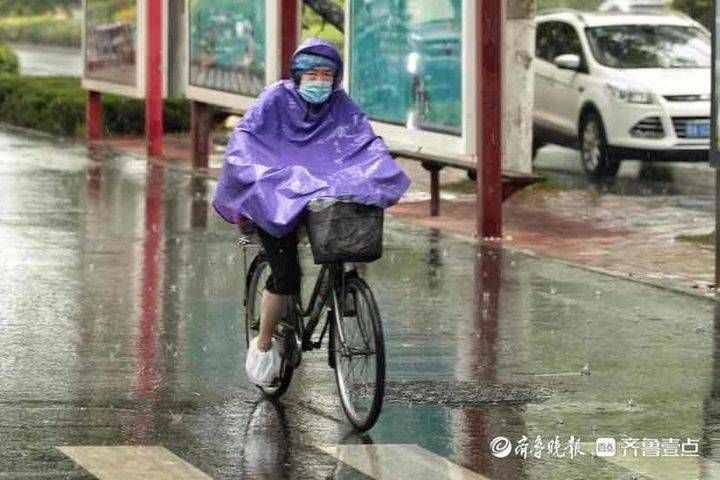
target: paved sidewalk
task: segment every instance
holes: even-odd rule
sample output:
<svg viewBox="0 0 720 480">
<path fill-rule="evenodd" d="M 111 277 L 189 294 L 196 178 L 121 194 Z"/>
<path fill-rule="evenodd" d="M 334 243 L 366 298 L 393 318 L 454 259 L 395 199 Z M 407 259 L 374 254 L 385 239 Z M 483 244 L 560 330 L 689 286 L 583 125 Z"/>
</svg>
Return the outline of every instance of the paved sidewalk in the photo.
<svg viewBox="0 0 720 480">
<path fill-rule="evenodd" d="M 553 258 L 668 287 L 712 295 L 706 286 L 714 281 L 714 252 L 712 247 L 678 240 L 680 235 L 709 233 L 715 226 L 712 212 L 693 209 L 694 205 L 683 205 L 683 198 L 629 197 L 614 195 L 598 195 L 582 190 L 544 192 L 539 189 L 522 193 L 506 202 L 503 208 L 505 247 Z M 447 200 L 442 203 L 440 217 L 429 217 L 429 201 L 401 203 L 390 210 L 393 215 L 424 226 L 447 230 L 469 236 L 474 236 L 475 200 Z"/>
</svg>

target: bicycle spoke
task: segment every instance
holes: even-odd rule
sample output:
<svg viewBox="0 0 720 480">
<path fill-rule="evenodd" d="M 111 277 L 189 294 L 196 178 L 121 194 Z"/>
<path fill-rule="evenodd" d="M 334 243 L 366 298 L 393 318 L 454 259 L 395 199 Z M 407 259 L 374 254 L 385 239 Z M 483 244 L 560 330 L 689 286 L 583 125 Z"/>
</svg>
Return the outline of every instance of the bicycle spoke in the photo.
<svg viewBox="0 0 720 480">
<path fill-rule="evenodd" d="M 264 286 L 267 280 L 270 275 L 270 268 L 264 268 L 260 275 L 255 292 L 254 306 L 255 306 L 252 319 L 250 325 L 251 330 L 255 331 L 255 332 L 259 331 L 260 325 L 260 316 L 262 301 Z"/>
<path fill-rule="evenodd" d="M 353 316 L 344 316 L 340 321 L 344 342 L 336 335 L 335 339 L 338 358 L 338 367 L 337 372 L 339 385 L 343 391 L 340 395 L 345 395 L 344 406 L 349 410 L 348 415 L 361 425 L 369 420 L 375 409 L 378 380 L 377 352 L 375 348 L 375 332 L 373 311 L 367 296 L 355 286 L 346 292 L 345 312 L 352 312 Z"/>
<path fill-rule="evenodd" d="M 368 333 L 368 327 L 371 331 L 373 325 L 367 325 L 366 321 L 368 317 L 366 314 L 367 313 L 365 309 L 368 307 L 365 302 L 361 302 L 360 308 L 358 305 L 358 294 L 356 291 L 354 300 L 355 310 L 355 314 L 358 320 L 358 329 L 366 347 L 370 350 L 369 343 L 370 341 Z"/>
</svg>

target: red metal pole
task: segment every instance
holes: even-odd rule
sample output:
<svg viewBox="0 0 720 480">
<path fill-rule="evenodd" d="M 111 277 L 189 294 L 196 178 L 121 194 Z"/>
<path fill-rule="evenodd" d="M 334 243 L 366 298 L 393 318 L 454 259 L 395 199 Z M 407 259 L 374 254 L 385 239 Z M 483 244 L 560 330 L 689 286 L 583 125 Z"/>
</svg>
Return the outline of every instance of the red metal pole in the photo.
<svg viewBox="0 0 720 480">
<path fill-rule="evenodd" d="M 477 75 L 478 89 L 475 107 L 478 119 L 478 128 L 476 136 L 477 168 L 477 237 L 502 237 L 502 195 L 501 172 L 502 119 L 501 115 L 502 81 L 501 72 L 502 60 L 502 0 L 484 0 L 477 3 L 475 23 L 478 37 L 477 59 Z"/>
<path fill-rule="evenodd" d="M 86 110 L 86 133 L 88 141 L 94 141 L 102 139 L 103 135 L 103 112 L 101 95 L 99 92 L 91 91 L 87 91 Z"/>
<path fill-rule="evenodd" d="M 147 35 L 146 80 L 145 121 L 147 152 L 149 156 L 161 156 L 163 152 L 163 59 L 162 51 L 163 47 L 163 6 L 164 0 L 147 0 Z"/>
<path fill-rule="evenodd" d="M 281 7 L 281 34 L 282 38 L 281 45 L 281 77 L 286 79 L 290 77 L 290 68 L 289 61 L 298 45 L 299 26 L 298 21 L 298 0 L 282 0 Z"/>
</svg>

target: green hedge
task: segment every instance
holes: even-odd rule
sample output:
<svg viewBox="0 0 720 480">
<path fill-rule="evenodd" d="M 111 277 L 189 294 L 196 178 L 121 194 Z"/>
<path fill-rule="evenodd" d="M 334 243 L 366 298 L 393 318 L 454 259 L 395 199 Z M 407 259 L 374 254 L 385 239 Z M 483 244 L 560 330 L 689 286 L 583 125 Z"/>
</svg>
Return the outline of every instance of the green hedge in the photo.
<svg viewBox="0 0 720 480">
<path fill-rule="evenodd" d="M 19 71 L 19 63 L 18 58 L 14 51 L 10 48 L 4 45 L 0 44 L 0 74 L 17 74 Z"/>
<path fill-rule="evenodd" d="M 5 74 L 0 76 L 0 121 L 18 126 L 40 130 L 53 134 L 68 136 L 82 135 L 84 131 L 86 93 L 81 87 L 79 79 L 68 77 L 29 77 Z M 103 95 L 104 122 L 106 131 L 111 134 L 141 134 L 144 130 L 144 103 L 139 100 L 111 95 Z M 183 99 L 170 99 L 165 102 L 164 119 L 166 132 L 186 131 L 190 128 L 189 103 Z"/>
<path fill-rule="evenodd" d="M 81 39 L 81 23 L 78 19 L 58 17 L 49 15 L 40 15 L 38 16 L 20 16 L 0 17 L 0 41 L 24 43 L 47 44 L 75 47 L 80 47 Z"/>
</svg>

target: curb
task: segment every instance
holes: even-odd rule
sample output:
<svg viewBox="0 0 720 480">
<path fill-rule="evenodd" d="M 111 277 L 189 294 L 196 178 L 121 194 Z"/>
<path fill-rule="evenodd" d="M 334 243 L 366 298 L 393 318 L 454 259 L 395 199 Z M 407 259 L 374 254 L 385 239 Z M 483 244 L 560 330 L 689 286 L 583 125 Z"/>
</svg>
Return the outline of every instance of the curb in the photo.
<svg viewBox="0 0 720 480">
<path fill-rule="evenodd" d="M 534 259 L 552 262 L 573 268 L 600 274 L 611 277 L 642 284 L 659 289 L 668 291 L 705 300 L 714 303 L 720 303 L 720 299 L 714 293 L 708 294 L 704 294 L 698 289 L 676 285 L 672 285 L 636 276 L 630 274 L 582 264 L 575 263 L 565 260 L 553 257 L 543 256 L 529 250 L 523 249 L 518 247 L 508 246 L 500 242 L 501 248 L 512 253 L 526 256 Z M 454 232 L 444 232 L 444 233 L 464 242 L 478 244 L 477 238 Z M 402 222 L 402 218 L 392 216 Z"/>
</svg>

